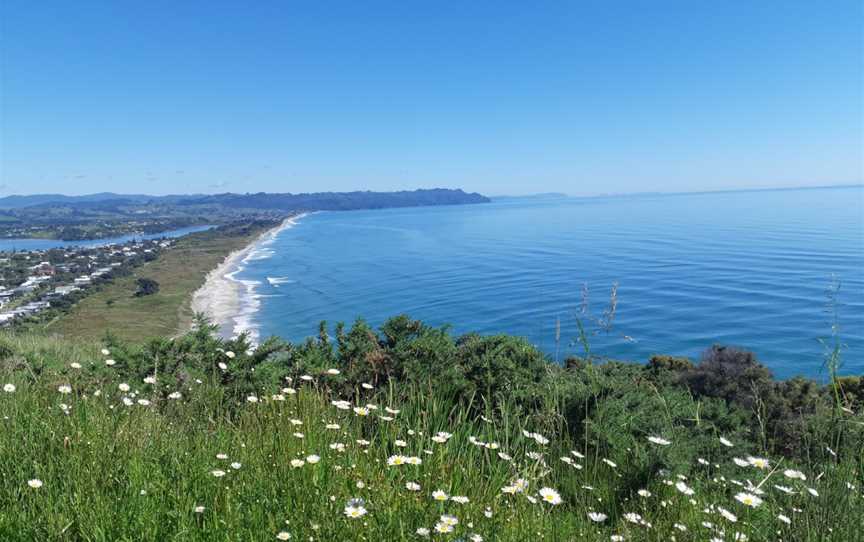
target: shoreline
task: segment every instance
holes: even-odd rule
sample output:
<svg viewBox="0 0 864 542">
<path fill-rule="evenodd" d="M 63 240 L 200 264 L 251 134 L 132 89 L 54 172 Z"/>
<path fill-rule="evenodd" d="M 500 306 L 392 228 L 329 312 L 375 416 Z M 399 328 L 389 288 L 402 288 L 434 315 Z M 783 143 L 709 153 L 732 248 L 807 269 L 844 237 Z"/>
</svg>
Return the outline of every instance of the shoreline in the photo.
<svg viewBox="0 0 864 542">
<path fill-rule="evenodd" d="M 218 328 L 218 336 L 229 339 L 247 331 L 253 344 L 257 344 L 258 334 L 252 323 L 252 319 L 258 311 L 260 303 L 255 294 L 255 289 L 260 282 L 236 279 L 236 275 L 246 269 L 245 264 L 255 259 L 255 254 L 262 246 L 271 243 L 283 231 L 293 227 L 310 213 L 300 213 L 286 219 L 279 225 L 264 232 L 243 248 L 232 252 L 215 268 L 208 272 L 203 285 L 193 293 L 190 306 L 194 313 L 204 313 Z"/>
</svg>

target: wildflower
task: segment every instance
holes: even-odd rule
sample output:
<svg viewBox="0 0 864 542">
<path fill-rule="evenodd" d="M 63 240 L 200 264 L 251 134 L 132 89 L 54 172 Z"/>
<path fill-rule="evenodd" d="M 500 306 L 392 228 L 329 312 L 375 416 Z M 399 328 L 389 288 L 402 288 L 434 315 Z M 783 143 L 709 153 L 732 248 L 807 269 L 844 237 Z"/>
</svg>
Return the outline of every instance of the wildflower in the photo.
<svg viewBox="0 0 864 542">
<path fill-rule="evenodd" d="M 305 434 L 301 432 L 296 432 L 291 434 L 297 438 L 301 439 L 305 438 Z"/>
<path fill-rule="evenodd" d="M 406 463 L 410 464 L 411 465 L 418 465 L 422 464 L 422 459 L 419 457 L 415 456 L 411 456 L 406 458 Z"/>
<path fill-rule="evenodd" d="M 509 461 L 513 458 L 508 454 L 503 452 L 498 452 L 498 454 L 496 455 L 500 456 L 498 457 L 505 461 Z"/>
<path fill-rule="evenodd" d="M 415 531 L 417 535 L 418 535 L 422 537 L 428 537 L 431 531 L 427 528 L 421 527 Z"/>
<path fill-rule="evenodd" d="M 43 482 L 41 480 L 37 479 L 32 479 L 27 482 L 27 483 L 30 488 L 37 489 L 41 488 L 43 486 Z"/>
<path fill-rule="evenodd" d="M 70 385 L 62 385 L 58 387 L 58 392 L 62 394 L 70 394 L 72 390 Z"/>
<path fill-rule="evenodd" d="M 407 447 L 407 445 L 408 445 L 406 441 L 397 439 L 396 441 L 395 439 L 394 445 L 398 447 Z"/>
<path fill-rule="evenodd" d="M 303 424 L 302 420 L 296 419 L 292 419 L 291 418 L 290 423 L 295 426 L 303 425 Z"/>
<path fill-rule="evenodd" d="M 475 533 L 476 534 L 473 534 L 469 535 L 468 539 L 472 542 L 483 542 L 484 538 L 480 535 Z"/>
<path fill-rule="evenodd" d="M 589 512 L 588 515 L 589 519 L 593 521 L 598 523 L 602 522 L 606 520 L 608 516 L 606 514 L 595 512 Z"/>
<path fill-rule="evenodd" d="M 102 349 L 101 352 L 102 355 L 106 356 L 110 355 L 110 351 L 107 349 Z"/>
<path fill-rule="evenodd" d="M 750 466 L 750 463 L 746 460 L 737 457 L 733 457 L 733 462 L 740 467 L 745 467 Z"/>
<path fill-rule="evenodd" d="M 435 524 L 434 529 L 436 532 L 441 533 L 443 534 L 452 532 L 455 528 L 451 525 L 448 525 L 440 522 Z"/>
<path fill-rule="evenodd" d="M 223 362 L 219 362 L 217 365 L 219 369 L 223 371 L 227 371 L 228 369 L 228 365 Z"/>
<path fill-rule="evenodd" d="M 397 466 L 401 465 L 405 463 L 406 457 L 401 455 L 391 455 L 387 460 L 387 466 Z"/>
<path fill-rule="evenodd" d="M 762 504 L 762 499 L 754 494 L 745 492 L 742 492 L 735 495 L 735 499 L 745 505 L 750 507 L 755 508 Z"/>
<path fill-rule="evenodd" d="M 405 485 L 406 489 L 410 491 L 420 491 L 422 487 L 418 484 L 414 482 L 407 482 Z"/>
<path fill-rule="evenodd" d="M 287 387 L 280 389 L 281 393 L 288 395 L 292 395 L 296 394 L 296 390 L 293 388 Z"/>
<path fill-rule="evenodd" d="M 193 510 L 194 512 L 199 514 L 204 513 L 204 512 L 206 509 L 205 507 L 201 505 L 198 505 L 193 508 Z"/>
<path fill-rule="evenodd" d="M 651 496 L 651 492 L 645 489 L 641 489 L 637 491 L 638 495 L 644 498 L 650 497 Z"/>
<path fill-rule="evenodd" d="M 385 407 L 385 411 L 390 414 L 395 415 L 399 414 L 400 410 L 396 409 L 393 409 L 389 407 Z"/>
<path fill-rule="evenodd" d="M 693 489 L 688 486 L 682 481 L 680 481 L 675 484 L 676 489 L 682 493 L 689 496 L 693 495 L 695 493 Z"/>
<path fill-rule="evenodd" d="M 225 460 L 228 459 L 228 455 L 223 453 L 218 453 L 220 454 L 216 454 L 216 458 L 221 460 Z"/>
<path fill-rule="evenodd" d="M 355 407 L 352 409 L 357 416 L 368 416 L 369 412 L 369 409 L 365 407 Z"/>
<path fill-rule="evenodd" d="M 3 386 L 3 391 L 7 393 L 13 393 L 17 390 L 16 389 L 15 385 L 11 383 L 8 383 Z"/>
<path fill-rule="evenodd" d="M 451 496 L 450 500 L 459 504 L 466 504 L 469 502 L 469 498 L 466 496 Z"/>
<path fill-rule="evenodd" d="M 452 434 L 447 432 L 439 431 L 432 438 L 433 441 L 437 443 L 446 443 L 451 437 L 452 439 Z"/>
<path fill-rule="evenodd" d="M 622 542 L 626 539 L 621 535 L 614 534 L 610 536 L 610 541 L 613 542 Z"/>
<path fill-rule="evenodd" d="M 73 369 L 81 369 L 81 365 L 79 363 L 75 362 L 74 362 L 70 364 L 70 367 Z"/>
<path fill-rule="evenodd" d="M 447 525 L 454 526 L 458 524 L 459 522 L 458 518 L 454 516 L 445 514 L 445 515 L 440 516 L 440 523 Z"/>
<path fill-rule="evenodd" d="M 242 464 L 238 462 L 233 462 L 229 465 L 235 470 L 239 470 L 242 466 Z"/>
<path fill-rule="evenodd" d="M 211 471 L 211 474 L 215 477 L 219 478 L 225 476 L 225 471 L 219 470 L 218 469 L 216 470 Z"/>
<path fill-rule="evenodd" d="M 432 492 L 432 498 L 437 501 L 445 501 L 448 499 L 448 495 L 443 491 L 441 490 L 437 490 Z"/>
<path fill-rule="evenodd" d="M 320 462 L 320 456 L 316 455 L 313 454 L 306 457 L 306 462 L 310 464 L 316 464 Z"/>
<path fill-rule="evenodd" d="M 148 406 L 151 404 L 149 400 L 145 399 L 138 399 L 137 402 L 139 405 L 144 406 Z"/>
<path fill-rule="evenodd" d="M 106 359 L 105 361 L 105 365 L 111 367 L 109 366 L 114 366 L 116 363 L 116 361 L 112 359 Z"/>
<path fill-rule="evenodd" d="M 340 443 L 336 442 L 338 443 L 330 443 L 329 448 L 336 451 L 341 453 L 345 451 L 345 445 L 342 443 Z"/>
<path fill-rule="evenodd" d="M 249 395 L 251 396 L 247 396 L 246 401 L 252 403 L 256 403 L 259 401 L 258 397 L 254 395 Z"/>
<path fill-rule="evenodd" d="M 305 461 L 300 459 L 293 459 L 295 460 L 291 460 L 290 464 L 292 468 L 298 468 L 302 467 L 305 463 Z"/>
<path fill-rule="evenodd" d="M 726 519 L 731 522 L 737 522 L 737 516 L 736 516 L 724 508 L 722 507 L 718 507 L 718 510 L 721 515 Z"/>
<path fill-rule="evenodd" d="M 153 376 L 148 376 L 143 379 L 143 382 L 147 384 L 156 384 L 157 381 L 155 377 Z"/>
<path fill-rule="evenodd" d="M 368 383 L 365 383 L 365 382 L 361 384 L 361 387 L 368 390 L 374 389 L 374 386 Z"/>
<path fill-rule="evenodd" d="M 815 497 L 819 497 L 819 494 L 816 489 L 808 487 L 807 490 L 811 495 Z"/>
<path fill-rule="evenodd" d="M 612 468 L 616 468 L 617 466 L 617 464 L 608 459 L 604 458 L 603 457 L 602 461 Z"/>
<path fill-rule="evenodd" d="M 562 500 L 559 493 L 555 490 L 551 488 L 547 487 L 543 487 L 538 492 L 543 501 L 553 505 L 561 504 Z"/>
<path fill-rule="evenodd" d="M 750 465 L 763 470 L 769 468 L 769 463 L 767 459 L 757 457 L 749 456 L 747 459 L 747 461 Z"/>
<path fill-rule="evenodd" d="M 492 518 L 493 514 L 492 510 L 491 509 L 487 507 L 484 511 L 484 516 L 487 518 Z"/>
<path fill-rule="evenodd" d="M 653 436 L 649 436 L 648 439 L 651 442 L 655 444 L 666 446 L 671 444 L 671 441 L 664 439 L 660 437 Z"/>
<path fill-rule="evenodd" d="M 230 351 L 226 351 L 225 354 L 226 357 L 230 359 L 234 359 L 236 355 L 234 352 Z"/>
<path fill-rule="evenodd" d="M 329 375 L 339 375 L 340 373 L 341 372 L 337 369 L 333 368 L 329 369 L 325 372 Z"/>
<path fill-rule="evenodd" d="M 631 523 L 636 524 L 640 524 L 643 522 L 643 518 L 639 514 L 635 513 L 625 513 L 624 515 L 624 519 Z"/>
<path fill-rule="evenodd" d="M 331 430 L 336 430 L 340 429 L 340 425 L 335 423 L 330 423 L 326 425 L 326 429 Z"/>
<path fill-rule="evenodd" d="M 790 495 L 795 493 L 796 492 L 787 486 L 775 485 L 774 487 L 777 489 L 782 492 Z"/>
<path fill-rule="evenodd" d="M 173 400 L 177 400 L 182 398 L 182 394 L 178 391 L 177 391 L 170 393 L 168 396 L 168 398 Z"/>
<path fill-rule="evenodd" d="M 733 443 L 724 437 L 720 436 L 719 439 L 721 443 L 722 444 L 727 447 L 733 447 L 734 445 Z"/>
<path fill-rule="evenodd" d="M 783 473 L 786 477 L 792 479 L 796 479 L 806 481 L 806 476 L 803 472 L 790 469 L 786 469 Z"/>
<path fill-rule="evenodd" d="M 355 519 L 361 517 L 367 513 L 367 511 L 365 507 L 361 505 L 354 505 L 349 503 L 344 510 L 344 514 L 349 518 Z"/>
<path fill-rule="evenodd" d="M 313 381 L 313 377 L 309 375 L 302 375 L 300 378 L 301 380 L 309 382 L 308 381 Z"/>
<path fill-rule="evenodd" d="M 291 536 L 288 532 L 284 531 L 280 531 L 276 536 L 277 539 L 282 541 L 286 541 L 290 539 L 292 537 Z"/>
<path fill-rule="evenodd" d="M 791 524 L 791 520 L 789 517 L 782 514 L 780 514 L 777 516 L 777 520 L 778 519 L 784 523 L 788 524 L 787 525 Z"/>
</svg>

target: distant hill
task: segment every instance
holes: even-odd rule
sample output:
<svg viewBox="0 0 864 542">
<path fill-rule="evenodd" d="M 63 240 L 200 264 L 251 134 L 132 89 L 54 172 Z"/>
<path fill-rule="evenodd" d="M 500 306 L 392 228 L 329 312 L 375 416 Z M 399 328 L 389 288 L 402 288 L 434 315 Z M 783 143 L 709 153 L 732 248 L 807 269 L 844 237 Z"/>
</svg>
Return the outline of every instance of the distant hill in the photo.
<svg viewBox="0 0 864 542">
<path fill-rule="evenodd" d="M 70 196 L 59 194 L 17 195 L 0 198 L 0 209 L 12 210 L 39 207 L 64 207 L 82 210 L 115 208 L 124 205 L 136 205 L 213 206 L 219 206 L 230 209 L 283 210 L 343 210 L 462 204 L 487 203 L 489 199 L 477 193 L 467 193 L 460 189 L 421 189 L 412 191 L 384 192 L 359 191 L 351 192 L 330 192 L 294 194 L 288 193 L 268 193 L 240 194 L 228 193 L 213 195 L 180 195 L 154 196 L 138 194 L 118 194 L 109 192 L 77 196 Z"/>
<path fill-rule="evenodd" d="M 229 193 L 182 200 L 178 205 L 211 205 L 216 204 L 231 208 L 245 208 L 275 210 L 344 210 L 443 205 L 487 203 L 490 199 L 477 193 L 467 193 L 460 189 L 419 189 L 412 191 L 384 192 L 358 191 L 352 192 L 330 192 L 293 194 L 289 193 L 279 194 L 258 193 L 252 194 L 233 194 Z"/>
<path fill-rule="evenodd" d="M 192 197 L 201 197 L 196 195 L 192 196 L 154 196 L 138 194 L 120 194 L 108 192 L 103 192 L 88 195 L 72 196 L 57 194 L 13 195 L 0 198 L 0 209 L 19 209 L 37 206 L 54 205 L 67 205 L 90 204 L 109 202 L 120 203 L 134 203 L 138 204 L 150 202 L 170 203 Z"/>
</svg>

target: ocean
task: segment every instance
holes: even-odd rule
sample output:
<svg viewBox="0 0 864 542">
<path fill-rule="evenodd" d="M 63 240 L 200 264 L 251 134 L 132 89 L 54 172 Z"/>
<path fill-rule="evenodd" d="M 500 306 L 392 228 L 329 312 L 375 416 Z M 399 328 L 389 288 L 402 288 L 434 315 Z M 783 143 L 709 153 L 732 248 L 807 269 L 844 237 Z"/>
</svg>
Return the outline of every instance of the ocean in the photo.
<svg viewBox="0 0 864 542">
<path fill-rule="evenodd" d="M 246 287 L 238 327 L 263 338 L 274 334 L 296 342 L 316 334 L 319 320 L 352 322 L 360 316 L 375 326 L 402 312 L 434 326 L 451 325 L 453 333 L 510 334 L 522 336 L 555 359 L 579 353 L 577 317 L 588 323 L 593 351 L 607 358 L 643 362 L 656 353 L 697 358 L 715 342 L 749 349 L 781 379 L 797 375 L 824 378 L 824 347 L 820 340 L 831 337 L 835 315 L 843 348 L 843 373 L 864 374 L 864 187 L 831 188 L 592 198 L 508 198 L 477 205 L 315 213 L 257 245 L 234 276 Z M 594 323 L 608 306 L 612 284 L 617 284 L 616 308 L 611 328 Z M 556 343 L 556 323 L 560 321 L 560 340 Z"/>
</svg>

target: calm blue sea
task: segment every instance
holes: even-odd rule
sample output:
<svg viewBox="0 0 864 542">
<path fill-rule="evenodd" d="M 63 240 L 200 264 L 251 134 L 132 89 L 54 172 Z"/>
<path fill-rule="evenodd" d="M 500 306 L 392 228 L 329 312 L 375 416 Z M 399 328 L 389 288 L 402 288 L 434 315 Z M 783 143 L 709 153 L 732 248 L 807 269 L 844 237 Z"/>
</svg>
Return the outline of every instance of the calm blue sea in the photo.
<svg viewBox="0 0 864 542">
<path fill-rule="evenodd" d="M 145 234 L 129 235 L 85 241 L 66 241 L 47 239 L 0 239 L 0 251 L 43 250 L 54 248 L 78 246 L 83 247 L 92 247 L 124 243 L 139 239 L 149 239 L 172 238 L 180 237 L 187 234 L 206 230 L 214 227 L 209 225 L 194 226 L 161 232 L 153 234 Z"/>
<path fill-rule="evenodd" d="M 556 318 L 562 322 L 561 356 L 578 351 L 568 345 L 576 336 L 583 285 L 588 285 L 590 310 L 599 315 L 607 303 L 611 284 L 618 282 L 618 303 L 612 331 L 593 337 L 595 351 L 611 358 L 644 361 L 654 352 L 697 357 L 714 342 L 751 348 L 780 378 L 796 375 L 823 376 L 823 348 L 818 339 L 830 335 L 832 318 L 825 295 L 835 278 L 840 282 L 838 310 L 846 373 L 864 373 L 864 190 L 860 188 L 820 189 L 578 199 L 508 199 L 482 205 L 320 213 L 308 216 L 255 252 L 238 275 L 248 287 L 246 323 L 264 336 L 279 335 L 295 341 L 316 333 L 318 320 L 351 322 L 360 315 L 374 325 L 403 312 L 434 325 L 451 324 L 454 332 L 507 333 L 523 336 L 554 357 Z"/>
</svg>

